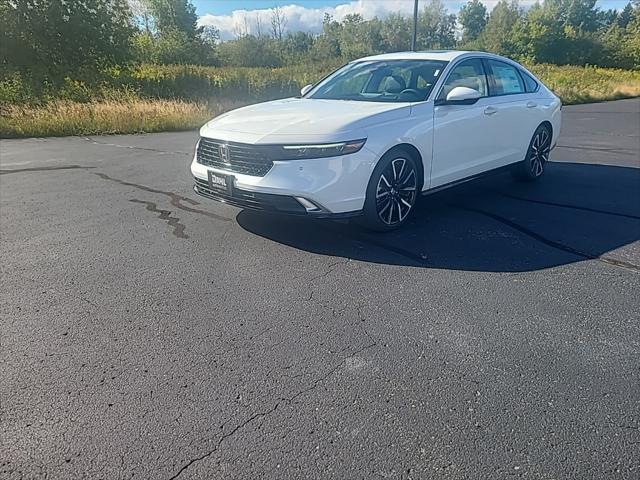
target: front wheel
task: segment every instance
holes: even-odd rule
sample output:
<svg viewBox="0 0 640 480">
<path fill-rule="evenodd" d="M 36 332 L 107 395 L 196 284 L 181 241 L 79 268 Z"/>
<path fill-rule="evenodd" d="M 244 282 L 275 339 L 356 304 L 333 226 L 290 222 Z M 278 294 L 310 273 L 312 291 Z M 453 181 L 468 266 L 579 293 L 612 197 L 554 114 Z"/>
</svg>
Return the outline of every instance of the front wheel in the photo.
<svg viewBox="0 0 640 480">
<path fill-rule="evenodd" d="M 413 157 L 404 150 L 392 150 L 383 156 L 374 170 L 368 185 L 364 209 L 361 223 L 367 228 L 378 231 L 389 231 L 397 228 L 404 224 L 414 208 L 418 193 L 419 181 L 417 164 Z"/>
<path fill-rule="evenodd" d="M 549 126 L 541 125 L 535 131 L 525 158 L 523 161 L 516 165 L 514 172 L 517 178 L 527 181 L 532 181 L 536 180 L 543 174 L 550 155 L 552 136 Z"/>
</svg>

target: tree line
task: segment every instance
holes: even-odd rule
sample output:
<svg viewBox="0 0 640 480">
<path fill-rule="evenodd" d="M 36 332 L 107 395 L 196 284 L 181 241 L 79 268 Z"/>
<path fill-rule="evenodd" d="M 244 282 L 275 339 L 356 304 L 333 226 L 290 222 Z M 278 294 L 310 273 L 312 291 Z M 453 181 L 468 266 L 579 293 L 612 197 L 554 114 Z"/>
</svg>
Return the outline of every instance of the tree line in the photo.
<svg viewBox="0 0 640 480">
<path fill-rule="evenodd" d="M 500 0 L 490 13 L 480 0 L 470 0 L 464 4 L 457 15 L 451 14 L 441 0 L 427 0 L 419 12 L 417 34 L 417 49 L 464 49 L 488 51 L 504 55 L 529 63 L 545 63 L 583 65 L 588 64 L 607 67 L 640 68 L 640 0 L 633 0 L 620 11 L 598 9 L 595 0 L 544 0 L 524 10 L 516 0 Z M 224 64 L 240 66 L 280 66 L 288 63 L 336 59 L 347 60 L 373 54 L 406 50 L 410 47 L 412 32 L 412 18 L 398 14 L 392 14 L 383 19 L 375 18 L 368 20 L 357 14 L 351 14 L 338 21 L 325 14 L 322 31 L 317 35 L 301 32 L 290 32 L 285 35 L 268 30 L 258 34 L 247 33 L 247 29 L 238 32 L 235 39 L 218 44 L 217 60 Z M 282 15 L 273 15 L 271 24 L 281 23 Z"/>
<path fill-rule="evenodd" d="M 259 17 L 238 27 L 233 40 L 221 41 L 216 27 L 199 25 L 195 7 L 187 0 L 0 0 L 0 78 L 17 72 L 26 77 L 51 82 L 67 77 L 88 79 L 138 63 L 167 64 L 186 64 L 273 67 L 310 62 L 345 61 L 372 54 L 409 49 L 412 32 L 412 18 L 398 14 L 367 20 L 357 14 L 348 15 L 339 21 L 326 14 L 320 34 L 288 31 L 286 16 L 280 8 L 273 9 L 270 18 L 263 20 Z M 442 49 L 457 48 L 491 51 L 530 63 L 583 64 L 634 69 L 640 69 L 640 0 L 633 0 L 621 10 L 604 10 L 596 7 L 596 0 L 543 0 L 526 9 L 515 0 L 500 0 L 490 12 L 479 0 L 469 0 L 455 16 L 449 11 L 441 0 L 423 0 L 418 18 L 417 49 Z"/>
</svg>

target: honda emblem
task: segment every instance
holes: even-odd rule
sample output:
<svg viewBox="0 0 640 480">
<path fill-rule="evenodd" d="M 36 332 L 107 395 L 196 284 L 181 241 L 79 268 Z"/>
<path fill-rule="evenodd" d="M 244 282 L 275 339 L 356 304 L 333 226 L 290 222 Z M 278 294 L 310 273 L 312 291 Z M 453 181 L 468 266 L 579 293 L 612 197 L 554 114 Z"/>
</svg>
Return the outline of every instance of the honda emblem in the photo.
<svg viewBox="0 0 640 480">
<path fill-rule="evenodd" d="M 220 144 L 218 148 L 220 160 L 224 163 L 228 165 L 230 165 L 230 157 L 229 146 L 226 144 Z"/>
</svg>

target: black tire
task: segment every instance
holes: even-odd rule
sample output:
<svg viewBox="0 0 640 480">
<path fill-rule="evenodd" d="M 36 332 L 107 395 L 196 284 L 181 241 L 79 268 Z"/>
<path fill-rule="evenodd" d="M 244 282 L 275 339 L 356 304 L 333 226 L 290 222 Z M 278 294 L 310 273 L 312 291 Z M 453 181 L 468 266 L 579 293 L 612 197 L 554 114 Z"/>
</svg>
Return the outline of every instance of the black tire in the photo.
<svg viewBox="0 0 640 480">
<path fill-rule="evenodd" d="M 367 189 L 363 214 L 359 219 L 359 223 L 367 229 L 383 232 L 396 229 L 403 225 L 413 212 L 421 184 L 420 172 L 415 159 L 408 151 L 400 148 L 395 148 L 386 153 L 380 160 L 372 173 Z"/>
<path fill-rule="evenodd" d="M 552 139 L 552 133 L 550 127 L 545 124 L 541 124 L 535 131 L 530 143 L 524 160 L 515 165 L 513 173 L 517 179 L 525 181 L 534 181 L 540 178 L 544 172 L 547 163 L 549 159 Z"/>
</svg>

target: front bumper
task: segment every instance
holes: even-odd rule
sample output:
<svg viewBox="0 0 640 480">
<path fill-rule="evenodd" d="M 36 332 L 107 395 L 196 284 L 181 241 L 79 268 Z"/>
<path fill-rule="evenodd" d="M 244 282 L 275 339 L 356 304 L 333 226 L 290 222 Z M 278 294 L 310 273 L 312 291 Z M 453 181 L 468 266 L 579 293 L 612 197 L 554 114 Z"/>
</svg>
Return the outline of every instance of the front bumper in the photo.
<svg viewBox="0 0 640 480">
<path fill-rule="evenodd" d="M 244 175 L 200 164 L 194 156 L 191 166 L 191 171 L 195 179 L 194 189 L 198 194 L 239 207 L 290 214 L 310 215 L 322 217 L 350 216 L 360 214 L 363 208 L 369 179 L 377 161 L 377 156 L 365 147 L 358 152 L 348 155 L 320 159 L 275 161 L 273 166 L 263 177 Z M 208 182 L 208 171 L 235 177 L 231 194 L 210 188 Z M 306 199 L 319 207 L 318 211 L 308 211 L 296 198 Z"/>
<path fill-rule="evenodd" d="M 251 192 L 234 188 L 232 194 L 224 193 L 218 190 L 211 189 L 207 181 L 195 177 L 194 191 L 201 196 L 237 207 L 277 214 L 307 216 L 317 218 L 346 218 L 356 216 L 362 214 L 361 210 L 352 212 L 334 213 L 319 209 L 320 210 L 309 211 L 292 196 Z"/>
</svg>

